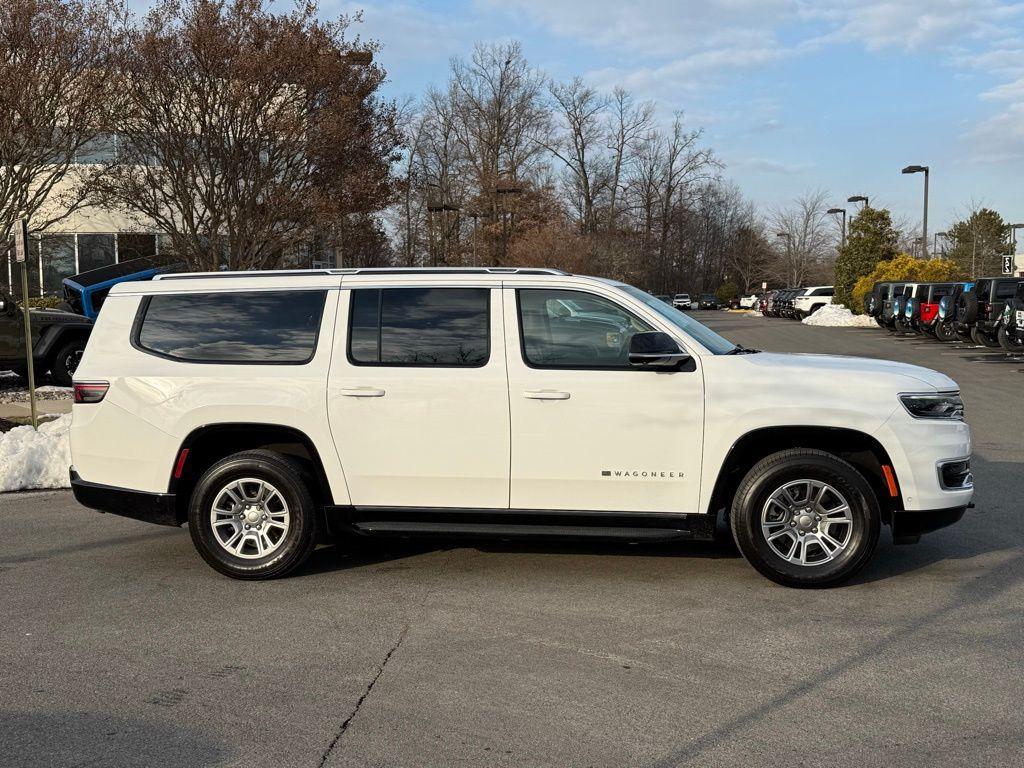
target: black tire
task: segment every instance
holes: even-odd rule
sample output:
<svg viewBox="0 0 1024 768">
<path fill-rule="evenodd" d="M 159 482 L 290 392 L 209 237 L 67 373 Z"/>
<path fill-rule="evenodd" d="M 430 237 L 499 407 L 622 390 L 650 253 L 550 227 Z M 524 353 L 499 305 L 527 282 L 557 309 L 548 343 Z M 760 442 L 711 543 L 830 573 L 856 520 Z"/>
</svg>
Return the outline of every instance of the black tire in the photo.
<svg viewBox="0 0 1024 768">
<path fill-rule="evenodd" d="M 86 339 L 76 339 L 63 344 L 51 359 L 49 365 L 49 369 L 54 380 L 59 386 L 71 387 L 73 380 L 73 375 L 79 364 L 86 345 Z"/>
<path fill-rule="evenodd" d="M 1004 350 L 1015 353 L 1019 353 L 1024 352 L 1024 344 L 1016 340 L 1008 334 L 1005 326 L 1001 326 L 998 331 L 998 343 Z"/>
<path fill-rule="evenodd" d="M 980 330 L 976 325 L 971 328 L 971 337 L 974 343 L 989 348 L 998 348 L 1000 345 L 998 339 L 994 338 L 988 334 Z"/>
<path fill-rule="evenodd" d="M 194 545 L 206 562 L 217 571 L 232 578 L 250 580 L 278 578 L 284 576 L 298 567 L 309 557 L 318 539 L 319 517 L 317 506 L 310 492 L 311 481 L 298 461 L 278 453 L 263 449 L 236 453 L 217 462 L 203 474 L 192 493 L 189 509 L 189 529 Z M 288 507 L 289 518 L 287 530 L 268 555 L 260 557 L 241 557 L 227 551 L 216 536 L 210 517 L 211 509 L 224 488 L 233 481 L 251 477 L 268 482 L 276 489 Z"/>
<path fill-rule="evenodd" d="M 875 316 L 875 320 L 878 326 L 882 328 L 887 328 L 887 324 L 886 323 L 882 318 L 881 316 Z"/>
<path fill-rule="evenodd" d="M 834 586 L 849 579 L 864 567 L 873 555 L 879 539 L 881 516 L 877 498 L 865 478 L 849 463 L 829 453 L 810 449 L 792 449 L 773 454 L 758 462 L 745 476 L 733 499 L 730 518 L 735 542 L 749 563 L 764 576 L 780 584 L 791 587 L 814 588 Z M 851 524 L 846 548 L 834 559 L 818 564 L 805 565 L 790 563 L 775 551 L 762 532 L 761 515 L 773 493 L 788 483 L 804 479 L 825 482 L 841 493 L 850 509 Z M 806 551 L 811 545 L 805 543 L 800 545 Z"/>
<path fill-rule="evenodd" d="M 950 342 L 957 338 L 957 334 L 953 330 L 951 326 L 947 323 L 941 322 L 937 322 L 934 327 L 934 334 L 937 339 L 942 342 Z"/>
</svg>

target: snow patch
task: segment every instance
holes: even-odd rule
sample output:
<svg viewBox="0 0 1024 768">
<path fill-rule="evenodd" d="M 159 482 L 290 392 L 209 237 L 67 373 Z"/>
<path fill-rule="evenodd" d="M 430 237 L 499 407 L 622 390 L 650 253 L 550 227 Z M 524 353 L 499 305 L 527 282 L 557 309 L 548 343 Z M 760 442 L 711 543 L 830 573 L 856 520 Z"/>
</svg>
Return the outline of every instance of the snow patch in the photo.
<svg viewBox="0 0 1024 768">
<path fill-rule="evenodd" d="M 0 433 L 0 493 L 28 489 L 69 487 L 68 469 L 71 463 L 69 436 L 71 416 L 67 414 L 40 425 L 38 431 L 29 426 L 16 427 L 5 433 Z"/>
<path fill-rule="evenodd" d="M 826 305 L 802 321 L 805 325 L 824 327 L 876 327 L 877 325 L 874 319 L 867 315 L 855 315 L 843 305 Z"/>
</svg>

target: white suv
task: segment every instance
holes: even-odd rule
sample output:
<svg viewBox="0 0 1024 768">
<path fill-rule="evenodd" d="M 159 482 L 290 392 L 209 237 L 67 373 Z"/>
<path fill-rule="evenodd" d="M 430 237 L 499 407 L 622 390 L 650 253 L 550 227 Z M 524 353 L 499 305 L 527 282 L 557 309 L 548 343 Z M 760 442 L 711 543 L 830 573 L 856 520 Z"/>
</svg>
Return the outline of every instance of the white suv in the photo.
<svg viewBox="0 0 1024 768">
<path fill-rule="evenodd" d="M 209 564 L 230 577 L 263 578 L 283 575 L 303 563 L 317 542 L 347 534 L 581 537 L 640 541 L 714 538 L 718 518 L 727 517 L 742 555 L 765 576 L 790 586 L 821 586 L 846 580 L 870 559 L 884 522 L 901 543 L 959 519 L 972 500 L 971 441 L 956 383 L 940 373 L 901 363 L 842 357 L 756 353 L 731 343 L 665 302 L 620 282 L 541 269 L 360 270 L 172 275 L 113 287 L 76 373 L 71 475 L 75 496 L 85 506 L 166 525 L 188 524 L 194 543 Z"/>
<path fill-rule="evenodd" d="M 834 286 L 814 286 L 805 289 L 792 300 L 794 314 L 801 320 L 813 314 L 824 306 L 833 304 Z"/>
</svg>

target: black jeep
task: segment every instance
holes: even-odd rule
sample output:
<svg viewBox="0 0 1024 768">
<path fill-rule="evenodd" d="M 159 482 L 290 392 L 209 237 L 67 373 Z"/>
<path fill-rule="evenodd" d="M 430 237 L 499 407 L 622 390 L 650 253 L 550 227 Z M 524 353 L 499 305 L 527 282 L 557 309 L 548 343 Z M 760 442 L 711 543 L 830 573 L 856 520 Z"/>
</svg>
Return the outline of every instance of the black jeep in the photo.
<svg viewBox="0 0 1024 768">
<path fill-rule="evenodd" d="M 55 383 L 62 386 L 71 386 L 74 372 L 77 367 L 92 328 L 92 321 L 87 317 L 60 310 L 31 310 L 31 325 L 33 348 L 33 365 L 35 374 L 39 377 L 49 370 Z M 27 373 L 25 364 L 23 312 L 13 297 L 0 288 L 0 369 L 9 369 L 24 377 Z"/>
<path fill-rule="evenodd" d="M 998 340 L 1001 346 L 1008 351 L 1019 353 L 1024 352 L 1024 281 L 1020 281 L 1017 286 L 1015 296 L 1006 300 L 998 332 Z"/>
<path fill-rule="evenodd" d="M 964 296 L 965 302 L 964 323 L 969 329 L 970 335 L 974 343 L 993 348 L 999 347 L 998 332 L 1007 300 L 1013 298 L 1016 294 L 1018 285 L 1024 281 L 1021 277 L 1004 276 L 993 278 L 985 278 L 978 280 L 973 290 Z"/>
<path fill-rule="evenodd" d="M 894 299 L 903 292 L 904 283 L 887 281 L 875 283 L 871 291 L 865 298 L 866 313 L 875 319 L 876 323 L 882 327 L 892 327 Z"/>
</svg>

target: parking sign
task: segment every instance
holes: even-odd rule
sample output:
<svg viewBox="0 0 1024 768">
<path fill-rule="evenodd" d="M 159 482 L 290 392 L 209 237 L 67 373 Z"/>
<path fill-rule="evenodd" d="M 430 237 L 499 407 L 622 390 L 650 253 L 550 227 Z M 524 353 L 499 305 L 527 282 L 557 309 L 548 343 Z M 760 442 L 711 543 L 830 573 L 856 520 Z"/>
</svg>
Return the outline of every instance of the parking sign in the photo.
<svg viewBox="0 0 1024 768">
<path fill-rule="evenodd" d="M 24 218 L 17 222 L 14 229 L 15 241 L 15 252 L 16 262 L 20 263 L 24 263 L 26 259 L 28 247 L 28 237 L 27 222 Z"/>
<path fill-rule="evenodd" d="M 1013 274 L 1014 259 L 1014 255 L 1004 255 L 1002 258 L 1002 274 L 1007 275 Z"/>
</svg>

